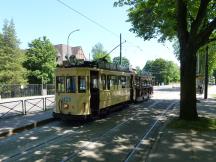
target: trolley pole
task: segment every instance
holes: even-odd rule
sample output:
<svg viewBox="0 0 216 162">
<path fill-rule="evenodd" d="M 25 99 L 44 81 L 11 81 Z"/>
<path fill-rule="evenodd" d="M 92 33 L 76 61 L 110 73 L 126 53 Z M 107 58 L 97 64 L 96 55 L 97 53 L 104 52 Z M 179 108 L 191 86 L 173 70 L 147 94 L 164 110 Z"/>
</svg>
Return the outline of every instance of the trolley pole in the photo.
<svg viewBox="0 0 216 162">
<path fill-rule="evenodd" d="M 74 31 L 70 32 L 67 38 L 67 54 L 66 54 L 68 58 L 69 56 L 69 39 L 71 34 L 75 32 L 81 30 L 79 29 L 75 29 L 77 30 L 72 30 Z"/>
<path fill-rule="evenodd" d="M 205 86 L 204 99 L 207 99 L 208 97 L 208 45 L 206 48 L 205 61 Z"/>
<path fill-rule="evenodd" d="M 120 35 L 120 66 L 122 62 L 122 49 L 121 36 L 121 32 Z"/>
</svg>

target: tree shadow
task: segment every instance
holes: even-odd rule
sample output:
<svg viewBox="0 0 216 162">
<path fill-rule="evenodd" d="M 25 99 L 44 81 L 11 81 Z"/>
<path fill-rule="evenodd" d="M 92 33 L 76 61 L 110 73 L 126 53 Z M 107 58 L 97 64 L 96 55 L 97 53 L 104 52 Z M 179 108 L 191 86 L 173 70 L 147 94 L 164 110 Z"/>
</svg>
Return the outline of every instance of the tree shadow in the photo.
<svg viewBox="0 0 216 162">
<path fill-rule="evenodd" d="M 20 133 L 0 141 L 1 148 L 0 151 L 0 160 L 15 161 L 63 161 L 68 159 L 68 161 L 123 161 L 134 146 L 143 136 L 146 130 L 151 126 L 152 122 L 158 119 L 158 115 L 162 113 L 167 107 L 168 104 L 174 100 L 151 100 L 151 101 L 135 104 L 131 104 L 130 107 L 117 112 L 112 113 L 105 118 L 86 123 L 80 123 L 57 121 L 38 128 L 31 129 Z M 151 105 L 155 102 L 161 102 L 152 106 Z"/>
</svg>

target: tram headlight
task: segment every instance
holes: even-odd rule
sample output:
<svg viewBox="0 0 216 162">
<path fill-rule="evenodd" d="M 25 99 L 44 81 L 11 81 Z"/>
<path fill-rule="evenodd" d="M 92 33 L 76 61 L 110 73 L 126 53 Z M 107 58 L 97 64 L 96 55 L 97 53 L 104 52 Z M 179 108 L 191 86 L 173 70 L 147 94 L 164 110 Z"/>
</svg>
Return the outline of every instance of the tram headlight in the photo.
<svg viewBox="0 0 216 162">
<path fill-rule="evenodd" d="M 64 109 L 69 109 L 69 104 L 65 104 L 63 105 Z"/>
</svg>

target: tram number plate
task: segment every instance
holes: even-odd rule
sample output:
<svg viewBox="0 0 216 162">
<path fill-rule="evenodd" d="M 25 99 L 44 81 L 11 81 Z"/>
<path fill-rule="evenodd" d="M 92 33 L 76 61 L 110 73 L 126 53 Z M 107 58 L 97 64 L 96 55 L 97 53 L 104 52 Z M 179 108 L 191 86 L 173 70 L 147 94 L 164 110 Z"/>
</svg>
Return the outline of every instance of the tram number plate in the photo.
<svg viewBox="0 0 216 162">
<path fill-rule="evenodd" d="M 62 99 L 62 101 L 67 103 L 70 102 L 71 102 L 71 97 L 67 96 L 63 96 Z"/>
</svg>

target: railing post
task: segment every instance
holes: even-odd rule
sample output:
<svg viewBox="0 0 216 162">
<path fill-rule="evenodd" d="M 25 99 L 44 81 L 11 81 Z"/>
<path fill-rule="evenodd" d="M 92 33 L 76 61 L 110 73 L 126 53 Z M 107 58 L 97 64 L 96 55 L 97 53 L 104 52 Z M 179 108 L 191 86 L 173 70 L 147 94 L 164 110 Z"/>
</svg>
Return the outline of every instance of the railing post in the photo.
<svg viewBox="0 0 216 162">
<path fill-rule="evenodd" d="M 21 100 L 22 104 L 22 107 L 23 115 L 25 115 L 25 111 L 24 104 L 24 100 Z"/>
<path fill-rule="evenodd" d="M 45 112 L 45 100 L 44 99 L 45 97 L 42 98 L 43 102 L 43 109 Z"/>
<path fill-rule="evenodd" d="M 47 109 L 46 104 L 47 106 L 46 102 L 47 98 L 45 96 L 45 112 Z"/>
<path fill-rule="evenodd" d="M 24 115 L 28 114 L 27 113 L 26 108 L 26 100 L 24 100 Z"/>
</svg>

